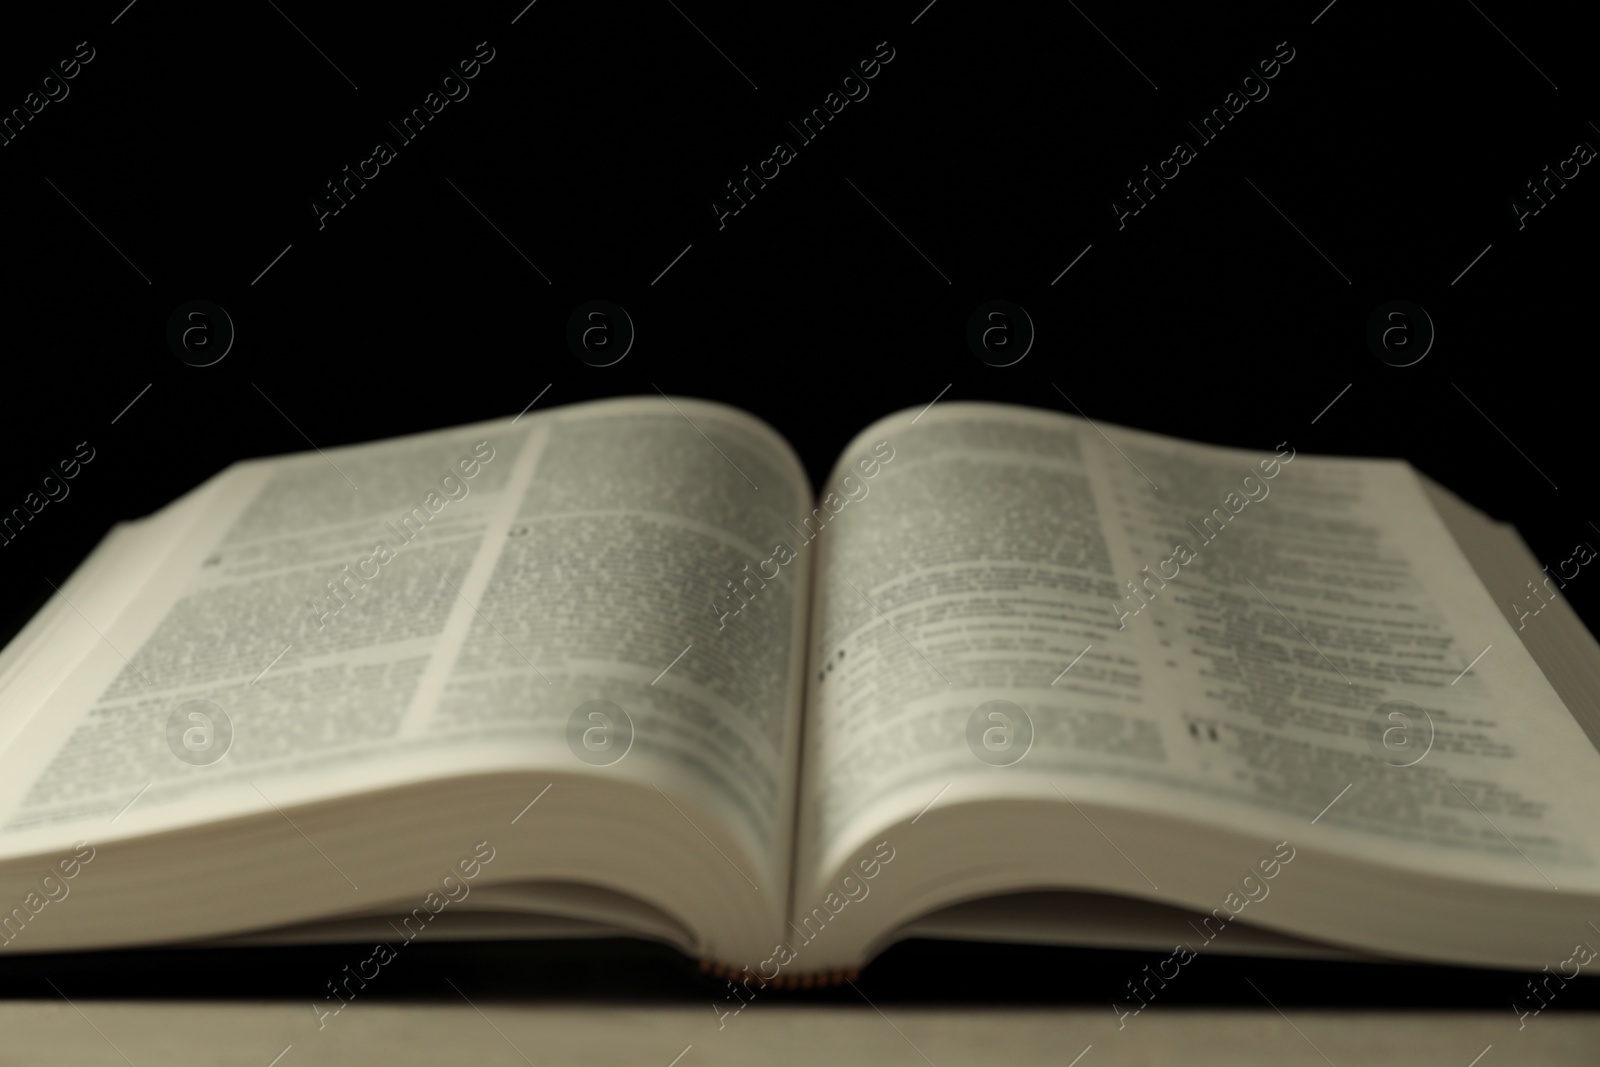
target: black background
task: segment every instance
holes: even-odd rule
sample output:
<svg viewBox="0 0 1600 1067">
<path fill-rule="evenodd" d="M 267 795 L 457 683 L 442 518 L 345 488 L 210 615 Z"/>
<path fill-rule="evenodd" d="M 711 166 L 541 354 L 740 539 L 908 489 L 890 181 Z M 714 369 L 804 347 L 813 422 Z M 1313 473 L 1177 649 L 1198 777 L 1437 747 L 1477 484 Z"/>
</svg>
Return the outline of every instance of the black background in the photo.
<svg viewBox="0 0 1600 1067">
<path fill-rule="evenodd" d="M 0 40 L 0 110 L 20 106 L 41 77 L 87 39 L 96 58 L 0 152 L 4 450 L 0 511 L 10 511 L 84 440 L 96 459 L 0 553 L 0 633 L 11 635 L 115 522 L 148 513 L 238 459 L 458 425 L 556 404 L 661 391 L 726 401 L 763 417 L 789 438 L 818 482 L 848 439 L 871 419 L 939 397 L 1032 404 L 1174 435 L 1242 447 L 1405 458 L 1495 517 L 1515 522 L 1542 561 L 1554 564 L 1591 535 L 1590 252 L 1600 182 L 1586 167 L 1520 228 L 1509 202 L 1583 140 L 1599 145 L 1590 46 L 1566 13 L 1466 2 L 1406 10 L 1367 1 L 1175 6 L 975 4 L 968 0 L 760 5 L 693 2 L 309 6 L 295 0 L 218 5 L 115 0 L 51 12 Z M 1291 1000 L 1504 1004 L 1521 988 L 1510 976 L 1441 970 L 1351 983 L 1338 968 L 1282 964 Z M 263 953 L 251 988 L 184 983 L 185 963 L 140 963 L 154 985 L 102 984 L 99 993 L 306 992 L 319 971 Z M 1038 336 L 1025 360 L 995 368 L 968 349 L 966 323 L 977 305 L 998 297 L 1026 307 Z M 197 297 L 225 307 L 238 333 L 225 360 L 197 369 L 169 350 L 166 323 L 177 305 Z M 587 366 L 564 340 L 572 309 L 597 297 L 626 307 L 638 340 L 616 366 Z M 1426 307 L 1438 337 L 1421 363 L 1395 368 L 1367 346 L 1368 315 L 1395 298 Z M 483 40 L 495 57 L 410 145 L 388 130 Z M 802 145 L 790 128 L 885 40 L 895 56 L 813 143 Z M 1283 42 L 1294 56 L 1210 145 L 1188 130 Z M 1198 156 L 1121 228 L 1108 202 L 1183 139 Z M 710 202 L 783 139 L 797 158 L 720 228 Z M 385 139 L 397 158 L 320 228 L 310 202 Z M 879 968 L 879 996 L 931 996 L 936 967 L 906 948 Z M 1600 580 L 1580 575 L 1567 594 L 1593 627 Z M 1107 999 L 1121 990 L 1115 966 L 1099 988 L 1064 982 L 1062 996 Z M 1254 1002 L 1231 978 L 1184 995 Z"/>
</svg>

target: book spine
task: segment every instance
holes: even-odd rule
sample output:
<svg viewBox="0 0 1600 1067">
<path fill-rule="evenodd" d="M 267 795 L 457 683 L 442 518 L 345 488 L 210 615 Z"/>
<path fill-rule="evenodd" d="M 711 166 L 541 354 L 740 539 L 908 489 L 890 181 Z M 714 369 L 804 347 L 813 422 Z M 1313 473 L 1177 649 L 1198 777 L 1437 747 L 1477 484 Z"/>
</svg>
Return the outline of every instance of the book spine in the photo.
<svg viewBox="0 0 1600 1067">
<path fill-rule="evenodd" d="M 836 987 L 848 981 L 852 982 L 859 977 L 860 967 L 848 967 L 823 971 L 789 974 L 781 972 L 770 979 L 763 979 L 765 987 L 780 989 L 820 989 Z M 744 969 L 703 957 L 699 962 L 699 972 L 710 974 L 717 978 L 730 980 L 743 975 Z"/>
</svg>

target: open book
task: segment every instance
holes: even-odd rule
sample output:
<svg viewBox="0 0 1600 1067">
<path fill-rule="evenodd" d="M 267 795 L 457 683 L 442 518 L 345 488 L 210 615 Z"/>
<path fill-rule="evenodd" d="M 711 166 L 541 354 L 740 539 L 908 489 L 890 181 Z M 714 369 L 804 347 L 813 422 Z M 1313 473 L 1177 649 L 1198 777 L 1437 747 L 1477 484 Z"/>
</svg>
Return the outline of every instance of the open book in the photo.
<svg viewBox="0 0 1600 1067">
<path fill-rule="evenodd" d="M 1408 464 L 1211 447 L 1018 406 L 949 402 L 877 421 L 846 448 L 817 500 L 792 448 L 762 421 L 718 403 L 651 397 L 590 403 L 413 437 L 236 464 L 153 516 L 118 526 L 0 656 L 0 951 L 29 952 L 155 944 L 411 939 L 632 935 L 667 942 L 719 971 L 802 985 L 849 973 L 897 939 L 916 936 L 1335 957 L 1383 957 L 1537 969 L 1564 959 L 1600 918 L 1600 650 L 1514 532 L 1425 481 Z"/>
</svg>

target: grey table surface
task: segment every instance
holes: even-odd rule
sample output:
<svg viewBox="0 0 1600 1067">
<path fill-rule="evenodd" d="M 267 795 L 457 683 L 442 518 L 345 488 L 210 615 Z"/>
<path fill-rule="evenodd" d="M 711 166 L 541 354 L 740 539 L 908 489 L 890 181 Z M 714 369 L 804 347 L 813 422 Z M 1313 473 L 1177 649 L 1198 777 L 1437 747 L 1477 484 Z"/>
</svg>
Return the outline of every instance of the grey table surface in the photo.
<svg viewBox="0 0 1600 1067">
<path fill-rule="evenodd" d="M 532 1006 L 503 1002 L 436 1004 L 353 1003 L 321 1026 L 309 1006 L 289 1002 L 57 1001 L 0 1003 L 0 1064 L 207 1065 L 298 1067 L 328 1064 L 469 1064 L 473 1067 L 624 1064 L 657 1067 L 903 1063 L 941 1067 L 983 1064 L 1049 1064 L 1066 1067 L 1179 1063 L 1190 1065 L 1439 1065 L 1443 1067 L 1600 1063 L 1600 1017 L 1578 1014 L 1531 1016 L 1521 1028 L 1512 1012 L 1478 1012 L 1203 1010 L 1146 1011 L 1120 1030 L 1109 1008 L 1071 1010 L 920 1008 L 750 1006 L 721 1025 L 710 1008 L 605 1005 Z"/>
</svg>

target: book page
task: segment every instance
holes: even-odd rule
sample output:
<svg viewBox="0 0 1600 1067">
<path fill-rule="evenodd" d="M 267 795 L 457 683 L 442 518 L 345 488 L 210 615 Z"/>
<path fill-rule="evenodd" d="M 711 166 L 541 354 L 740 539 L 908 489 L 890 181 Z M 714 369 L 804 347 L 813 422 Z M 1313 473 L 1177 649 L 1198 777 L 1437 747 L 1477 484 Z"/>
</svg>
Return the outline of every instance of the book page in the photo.
<svg viewBox="0 0 1600 1067">
<path fill-rule="evenodd" d="M 1404 868 L 1540 888 L 1594 886 L 1597 840 L 1582 814 L 1600 804 L 1600 759 L 1488 598 L 1404 463 L 1299 457 L 1289 442 L 1256 452 L 1196 445 L 1059 415 L 996 405 L 942 403 L 920 416 L 898 415 L 870 427 L 843 455 L 835 478 L 875 439 L 893 439 L 895 456 L 864 502 L 824 535 L 819 560 L 804 768 L 801 870 L 824 879 L 880 828 L 937 806 L 1004 797 L 1088 801 L 1300 842 Z"/>
<path fill-rule="evenodd" d="M 994 767 L 981 762 L 965 741 L 972 711 L 997 697 L 1028 703 L 1034 734 L 996 736 L 1021 724 L 984 719 L 978 738 L 1013 744 L 1028 772 L 1058 771 L 1098 753 L 1132 765 L 1148 764 L 1161 751 L 1160 711 L 1153 706 L 1154 638 L 1138 631 L 1119 643 L 1107 640 L 1117 626 L 1106 606 L 1118 596 L 1116 564 L 1088 425 L 1023 409 L 943 403 L 916 417 L 894 416 L 870 427 L 843 454 L 829 485 L 862 476 L 864 460 L 890 452 L 864 498 L 819 534 L 803 780 L 800 872 L 828 871 L 868 833 L 909 809 L 990 782 Z"/>
<path fill-rule="evenodd" d="M 91 644 L 72 677 L 31 713 L 26 729 L 6 750 L 0 846 L 17 847 L 66 832 L 73 823 L 105 823 L 138 796 L 116 828 L 182 825 L 231 813 L 219 793 L 265 808 L 249 781 L 283 779 L 285 791 L 264 787 L 276 803 L 296 797 L 295 778 L 309 778 L 344 756 L 364 765 L 398 741 L 396 727 L 453 609 L 446 579 L 457 583 L 482 546 L 484 529 L 504 493 L 527 431 L 455 432 L 240 464 L 207 483 L 207 510 L 177 536 L 165 560 L 126 609 L 110 617 L 73 612 Z"/>
<path fill-rule="evenodd" d="M 720 405 L 653 399 L 597 403 L 373 444 L 241 464 L 218 477 L 202 514 L 175 536 L 166 561 L 125 611 L 79 619 L 89 652 L 28 718 L 0 760 L 0 855 L 40 850 L 93 829 L 97 840 L 185 826 L 434 777 L 511 767 L 626 776 L 694 799 L 726 820 L 774 878 L 788 876 L 807 561 L 802 561 L 721 629 L 710 607 L 718 588 L 770 554 L 769 535 L 810 498 L 804 472 L 783 440 L 757 420 Z M 585 764 L 567 742 L 573 710 L 591 699 L 626 707 L 635 734 L 627 758 L 611 767 Z"/>
<path fill-rule="evenodd" d="M 516 502 L 472 620 L 435 692 L 415 706 L 414 728 L 426 739 L 526 743 L 549 763 L 574 764 L 573 744 L 585 748 L 598 769 L 652 786 L 670 777 L 767 859 L 766 884 L 778 898 L 788 891 L 811 559 L 774 551 L 778 542 L 792 540 L 786 521 L 810 503 L 809 479 L 787 445 L 761 422 L 720 405 L 676 399 L 615 402 L 550 422 L 539 443 L 537 463 Z"/>
<path fill-rule="evenodd" d="M 0 651 L 0 751 L 4 750 L 48 694 L 61 684 L 100 637 L 82 620 L 86 617 L 109 619 L 121 613 L 142 590 L 170 550 L 173 542 L 185 531 L 216 486 L 214 479 L 153 515 L 116 524 L 71 575 L 56 585 L 55 594 Z M 38 576 L 39 585 L 53 584 L 50 576 Z"/>
</svg>

